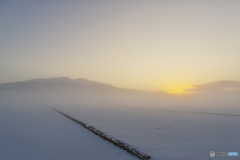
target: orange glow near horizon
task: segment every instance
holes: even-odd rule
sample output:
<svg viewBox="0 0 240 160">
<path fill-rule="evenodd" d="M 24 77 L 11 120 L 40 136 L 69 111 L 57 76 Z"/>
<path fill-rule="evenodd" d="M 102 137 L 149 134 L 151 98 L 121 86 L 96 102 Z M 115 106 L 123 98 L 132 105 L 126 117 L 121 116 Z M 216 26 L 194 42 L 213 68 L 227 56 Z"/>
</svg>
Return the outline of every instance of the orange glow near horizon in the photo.
<svg viewBox="0 0 240 160">
<path fill-rule="evenodd" d="M 188 93 L 189 85 L 209 83 L 214 81 L 229 80 L 240 81 L 239 50 L 240 32 L 239 28 L 240 24 L 240 1 L 166 1 L 160 0 L 158 1 L 94 1 L 55 1 L 37 1 L 17 5 L 11 2 L 1 3 L 0 28 L 0 41 L 4 42 L 0 49 L 0 83 L 14 82 L 38 78 L 60 77 L 83 78 L 113 85 L 122 88 L 150 91 L 163 91 L 176 94 Z M 38 9 L 33 10 L 37 5 Z"/>
<path fill-rule="evenodd" d="M 167 93 L 172 94 L 185 94 L 190 93 L 185 90 L 189 89 L 194 87 L 191 85 L 184 85 L 178 84 L 174 84 L 170 86 L 169 86 L 167 90 L 166 91 Z"/>
</svg>

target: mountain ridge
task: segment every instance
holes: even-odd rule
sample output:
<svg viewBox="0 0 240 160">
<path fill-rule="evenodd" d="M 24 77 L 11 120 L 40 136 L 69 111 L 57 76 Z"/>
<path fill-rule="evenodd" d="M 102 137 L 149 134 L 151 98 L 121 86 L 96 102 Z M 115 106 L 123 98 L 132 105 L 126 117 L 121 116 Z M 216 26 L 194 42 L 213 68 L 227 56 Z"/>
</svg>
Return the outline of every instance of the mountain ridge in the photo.
<svg viewBox="0 0 240 160">
<path fill-rule="evenodd" d="M 7 83 L 0 83 L 0 91 L 3 90 L 20 90 L 18 91 L 25 90 L 51 90 L 62 91 L 73 90 L 77 91 L 84 90 L 115 91 L 129 92 L 133 92 L 157 94 L 168 94 L 165 92 L 160 90 L 158 91 L 154 91 L 150 92 L 139 90 L 130 89 L 117 87 L 109 84 L 91 80 L 85 79 L 87 78 L 82 78 L 72 79 L 68 77 L 53 77 L 51 78 L 40 78 L 32 79 L 24 81 L 20 81 Z M 195 92 L 210 92 L 215 91 L 219 92 L 224 91 L 229 91 L 240 90 L 240 81 L 228 80 L 223 80 L 219 81 L 214 81 L 206 84 L 194 85 L 193 86 L 194 88 L 186 90 L 185 91 L 190 93 L 190 92 L 194 93 Z"/>
<path fill-rule="evenodd" d="M 100 82 L 89 80 L 85 78 L 82 78 L 72 79 L 68 77 L 55 77 L 51 78 L 39 78 L 23 81 L 14 82 L 6 83 L 0 83 L 0 91 L 2 90 L 6 91 L 7 90 L 19 91 L 26 90 L 33 90 L 38 91 L 42 90 L 51 91 L 89 91 L 93 90 L 104 91 L 111 91 L 130 92 L 134 92 L 145 93 L 145 91 L 129 89 L 122 88 L 118 87 L 108 84 Z"/>
</svg>

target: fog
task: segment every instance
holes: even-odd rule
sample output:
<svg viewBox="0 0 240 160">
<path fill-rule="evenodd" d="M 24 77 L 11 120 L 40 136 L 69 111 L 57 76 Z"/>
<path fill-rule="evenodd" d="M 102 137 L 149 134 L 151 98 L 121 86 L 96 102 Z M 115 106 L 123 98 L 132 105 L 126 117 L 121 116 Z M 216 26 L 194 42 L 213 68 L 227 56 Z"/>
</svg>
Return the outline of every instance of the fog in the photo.
<svg viewBox="0 0 240 160">
<path fill-rule="evenodd" d="M 8 90 L 0 91 L 0 97 L 1 105 L 17 105 L 21 106 L 26 105 L 34 107 L 35 106 L 63 106 L 67 107 L 72 106 L 82 108 L 102 108 L 106 109 L 117 108 L 126 108 L 145 109 L 168 110 L 185 111 L 196 112 L 207 112 L 235 114 L 240 114 L 240 90 L 217 91 L 215 90 L 210 92 L 208 87 L 205 92 L 199 92 L 195 93 L 174 95 L 165 93 L 159 93 L 138 91 L 126 90 L 116 88 L 108 90 L 102 89 L 96 89 L 92 88 L 90 89 L 84 89 L 80 90 L 72 89 L 57 89 L 55 90 L 51 89 L 37 90 L 39 89 L 13 90 Z"/>
<path fill-rule="evenodd" d="M 228 83 L 216 82 L 195 87 L 192 93 L 182 94 L 170 94 L 163 92 L 148 92 L 118 88 L 113 86 L 83 79 L 73 80 L 66 78 L 55 78 L 51 79 L 40 79 L 14 83 L 0 84 L 0 118 L 1 122 L 0 149 L 0 159 L 24 159 L 28 160 L 35 159 L 72 159 L 76 160 L 80 157 L 86 159 L 97 159 L 91 155 L 94 148 L 98 152 L 97 157 L 103 157 L 99 159 L 131 159 L 128 154 L 123 153 L 119 153 L 119 149 L 114 149 L 80 127 L 75 125 L 70 121 L 50 108 L 54 108 L 104 132 L 111 137 L 114 137 L 153 157 L 153 159 L 169 159 L 174 160 L 178 159 L 195 160 L 209 159 L 208 153 L 213 150 L 216 151 L 239 151 L 239 128 L 237 128 L 239 116 L 233 115 L 240 115 L 240 92 L 235 85 L 230 88 Z"/>
</svg>

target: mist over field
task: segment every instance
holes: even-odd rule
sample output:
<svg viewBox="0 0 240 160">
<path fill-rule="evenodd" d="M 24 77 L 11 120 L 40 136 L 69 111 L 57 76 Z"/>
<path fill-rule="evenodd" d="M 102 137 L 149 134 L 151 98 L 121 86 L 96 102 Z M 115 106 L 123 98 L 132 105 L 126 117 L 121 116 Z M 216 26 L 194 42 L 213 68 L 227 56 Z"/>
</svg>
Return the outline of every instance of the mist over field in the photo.
<svg viewBox="0 0 240 160">
<path fill-rule="evenodd" d="M 108 107 L 113 108 L 118 107 L 122 108 L 126 107 L 129 108 L 160 109 L 182 111 L 197 111 L 204 112 L 240 114 L 239 110 L 240 98 L 239 100 L 240 92 L 240 82 L 234 81 L 222 81 L 201 85 L 197 85 L 195 88 L 187 90 L 186 94 L 170 94 L 164 91 L 158 92 L 148 92 L 144 91 L 119 88 L 108 84 L 92 81 L 85 79 L 77 79 L 75 80 L 65 77 L 60 78 L 38 79 L 21 82 L 1 84 L 0 87 L 0 92 L 2 100 L 1 102 L 10 102 L 14 104 L 34 104 L 62 106 L 63 105 L 75 105 L 81 107 Z"/>
<path fill-rule="evenodd" d="M 239 129 L 235 127 L 238 123 L 240 116 L 240 101 L 239 82 L 232 82 L 228 81 L 226 86 L 224 82 L 217 82 L 206 84 L 191 90 L 199 93 L 177 94 L 170 94 L 163 92 L 149 92 L 119 88 L 106 84 L 84 79 L 78 79 L 74 80 L 69 78 L 62 78 L 37 79 L 26 81 L 0 84 L 1 117 L 3 133 L 0 138 L 3 142 L 0 147 L 4 154 L 1 154 L 0 158 L 13 159 L 19 158 L 30 159 L 34 157 L 37 159 L 65 159 L 70 156 L 73 159 L 78 159 L 84 157 L 88 159 L 96 159 L 90 156 L 93 148 L 82 148 L 83 146 L 88 145 L 93 140 L 81 140 L 80 136 L 84 137 L 93 133 L 86 133 L 82 135 L 76 130 L 82 126 L 75 126 L 71 130 L 64 128 L 66 122 L 73 123 L 68 120 L 51 109 L 51 107 L 63 112 L 103 131 L 109 135 L 135 147 L 144 153 L 151 155 L 152 159 L 187 159 L 192 160 L 209 159 L 209 152 L 213 150 L 216 151 L 239 151 Z M 109 149 L 98 154 L 103 159 L 134 159 L 134 157 L 126 153 L 111 153 L 120 151 Z M 41 148 L 48 145 L 56 145 L 53 143 L 60 143 L 58 147 L 46 150 Z M 102 147 L 107 144 L 97 144 L 93 143 L 94 147 Z M 78 143 L 69 141 L 69 138 L 81 141 Z M 83 155 L 74 150 L 78 148 L 81 148 Z M 65 140 L 59 142 L 60 134 Z M 224 91 L 231 86 L 236 88 L 230 90 Z M 64 155 L 64 157 L 59 156 L 60 150 Z M 35 152 L 35 156 L 28 153 Z M 72 148 L 66 151 L 66 147 Z M 120 155 L 115 158 L 114 154 Z"/>
</svg>

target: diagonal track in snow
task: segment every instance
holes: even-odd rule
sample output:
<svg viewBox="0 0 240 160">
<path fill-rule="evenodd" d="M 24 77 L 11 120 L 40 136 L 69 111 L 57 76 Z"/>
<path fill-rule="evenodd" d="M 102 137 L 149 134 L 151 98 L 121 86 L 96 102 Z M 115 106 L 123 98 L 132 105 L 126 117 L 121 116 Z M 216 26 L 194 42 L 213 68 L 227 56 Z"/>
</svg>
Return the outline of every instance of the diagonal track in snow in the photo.
<svg viewBox="0 0 240 160">
<path fill-rule="evenodd" d="M 92 126 L 90 126 L 84 123 L 83 122 L 76 119 L 62 112 L 57 110 L 57 109 L 50 107 L 51 108 L 55 111 L 66 117 L 71 120 L 79 124 L 83 127 L 90 131 L 96 135 L 107 141 L 120 148 L 137 157 L 142 160 L 150 160 L 151 158 L 151 156 L 145 154 L 140 152 L 135 149 L 131 147 L 127 144 L 121 141 L 116 139 L 109 136 L 105 133 L 97 129 Z"/>
</svg>

